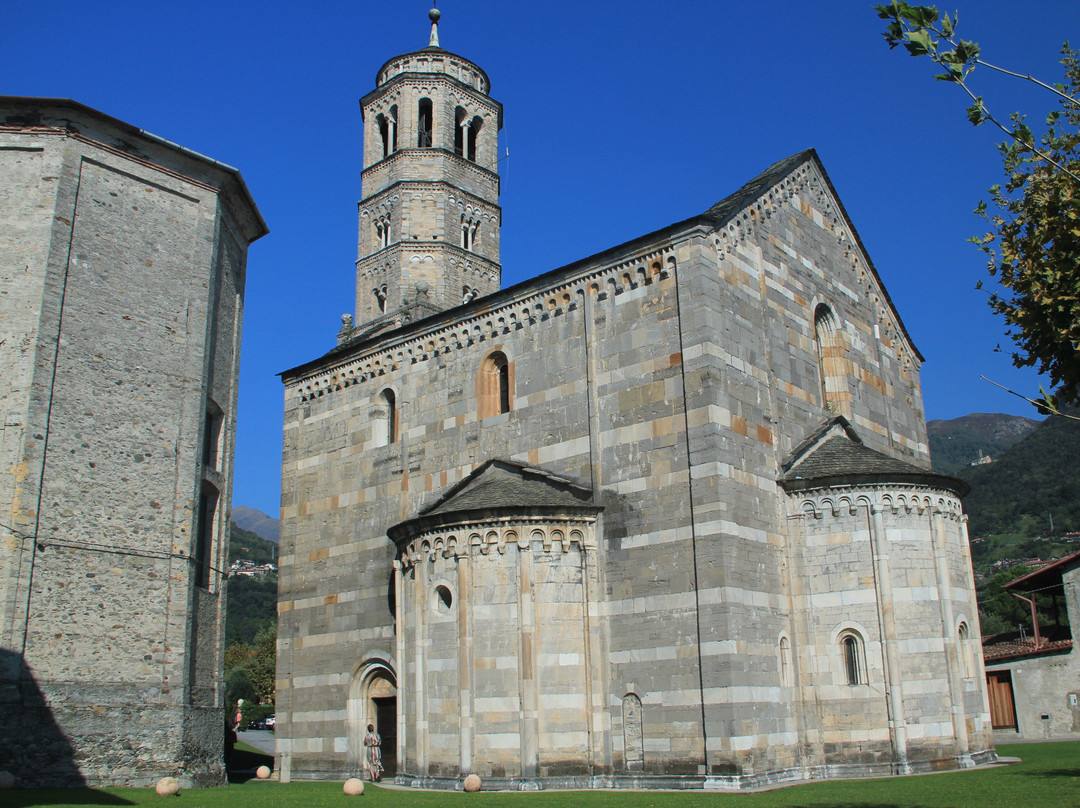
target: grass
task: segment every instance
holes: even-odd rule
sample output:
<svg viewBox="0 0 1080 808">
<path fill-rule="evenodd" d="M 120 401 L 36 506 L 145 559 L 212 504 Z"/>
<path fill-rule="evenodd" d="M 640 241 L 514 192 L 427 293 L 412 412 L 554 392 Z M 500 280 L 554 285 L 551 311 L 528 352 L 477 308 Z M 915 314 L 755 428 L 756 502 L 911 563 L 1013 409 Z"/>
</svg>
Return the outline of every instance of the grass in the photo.
<svg viewBox="0 0 1080 808">
<path fill-rule="evenodd" d="M 565 792 L 514 793 L 482 792 L 478 794 L 384 789 L 368 785 L 362 798 L 346 798 L 337 782 L 279 784 L 275 782 L 250 781 L 225 788 L 185 790 L 177 798 L 159 798 L 152 789 L 12 790 L 3 795 L 4 808 L 54 807 L 100 805 L 188 808 L 343 808 L 347 803 L 360 801 L 358 808 L 577 808 L 813 808 L 820 805 L 836 808 L 1067 808 L 1080 806 L 1080 742 L 998 746 L 999 755 L 1023 758 L 1019 764 L 977 770 L 910 777 L 819 782 L 752 794 L 735 794 L 695 791 L 671 792 Z"/>
</svg>

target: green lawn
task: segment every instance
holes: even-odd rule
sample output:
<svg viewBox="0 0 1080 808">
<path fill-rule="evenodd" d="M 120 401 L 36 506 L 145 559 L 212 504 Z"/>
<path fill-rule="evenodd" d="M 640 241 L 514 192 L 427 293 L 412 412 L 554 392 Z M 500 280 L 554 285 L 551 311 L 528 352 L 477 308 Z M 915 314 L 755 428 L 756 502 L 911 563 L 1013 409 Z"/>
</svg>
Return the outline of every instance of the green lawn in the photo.
<svg viewBox="0 0 1080 808">
<path fill-rule="evenodd" d="M 188 808 L 340 808 L 351 802 L 369 808 L 563 808 L 580 805 L 586 808 L 805 808 L 818 805 L 839 808 L 1073 808 L 1080 805 L 1080 742 L 998 746 L 999 755 L 1023 758 L 1019 764 L 980 770 L 898 778 L 821 782 L 753 794 L 731 794 L 695 791 L 677 792 L 594 792 L 486 793 L 473 794 L 384 789 L 368 786 L 364 797 L 346 798 L 339 783 L 294 783 L 286 786 L 273 782 L 250 781 L 223 788 L 184 791 L 176 798 L 159 798 L 152 789 L 14 790 L 4 793 L 0 804 L 14 808 L 45 806 L 125 805 Z"/>
</svg>

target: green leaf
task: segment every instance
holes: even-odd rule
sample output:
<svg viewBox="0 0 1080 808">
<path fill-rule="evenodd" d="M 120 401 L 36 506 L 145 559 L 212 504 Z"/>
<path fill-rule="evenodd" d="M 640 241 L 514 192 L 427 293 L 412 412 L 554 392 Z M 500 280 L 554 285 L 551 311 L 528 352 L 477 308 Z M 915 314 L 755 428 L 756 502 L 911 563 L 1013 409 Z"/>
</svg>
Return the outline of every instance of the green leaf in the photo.
<svg viewBox="0 0 1080 808">
<path fill-rule="evenodd" d="M 923 28 L 915 31 L 910 32 L 905 35 L 905 46 L 912 56 L 918 56 L 927 54 L 932 50 L 933 46 L 929 34 Z"/>
<path fill-rule="evenodd" d="M 942 22 L 941 30 L 944 36 L 948 37 L 952 36 L 954 29 L 953 23 L 950 19 L 949 14 L 945 12 Z"/>
<path fill-rule="evenodd" d="M 977 59 L 979 52 L 979 47 L 978 43 L 969 41 L 961 40 L 956 48 L 957 58 L 965 64 L 969 63 Z"/>
<path fill-rule="evenodd" d="M 982 100 L 980 95 L 971 106 L 967 108 L 967 115 L 968 119 L 973 125 L 977 126 L 983 123 L 986 119 L 987 115 Z"/>
</svg>

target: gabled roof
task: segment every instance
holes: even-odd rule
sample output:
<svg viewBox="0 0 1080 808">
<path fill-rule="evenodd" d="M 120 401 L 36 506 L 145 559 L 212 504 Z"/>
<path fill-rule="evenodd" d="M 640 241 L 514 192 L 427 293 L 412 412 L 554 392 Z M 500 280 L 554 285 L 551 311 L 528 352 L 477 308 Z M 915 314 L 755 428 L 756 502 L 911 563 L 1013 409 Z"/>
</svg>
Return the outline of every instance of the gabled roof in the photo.
<svg viewBox="0 0 1080 808">
<path fill-rule="evenodd" d="M 388 338 L 405 340 L 415 333 L 422 333 L 438 325 L 439 321 L 453 321 L 496 308 L 518 297 L 556 284 L 583 271 L 622 260 L 626 257 L 671 241 L 688 231 L 697 228 L 716 230 L 751 204 L 784 178 L 806 163 L 811 162 L 820 174 L 854 238 L 881 293 L 906 341 L 921 362 L 924 358 L 915 346 L 885 288 L 815 149 L 809 148 L 775 163 L 703 213 L 674 223 L 561 267 L 546 272 L 467 303 L 411 322 L 389 331 L 359 333 L 316 359 L 283 371 L 279 375 L 285 380 L 332 363 L 342 357 L 363 351 Z"/>
<path fill-rule="evenodd" d="M 390 528 L 387 534 L 395 541 L 406 538 L 435 525 L 493 516 L 527 513 L 531 515 L 551 515 L 570 512 L 598 513 L 603 507 L 594 503 L 591 491 L 546 470 L 498 458 L 487 461 L 450 489 L 435 502 L 421 510 L 418 516 Z"/>
<path fill-rule="evenodd" d="M 961 480 L 932 472 L 865 446 L 844 416 L 836 416 L 815 430 L 794 449 L 783 464 L 779 482 L 784 489 L 789 491 L 864 483 L 909 483 L 944 488 L 962 496 L 966 495 L 969 486 Z"/>
</svg>

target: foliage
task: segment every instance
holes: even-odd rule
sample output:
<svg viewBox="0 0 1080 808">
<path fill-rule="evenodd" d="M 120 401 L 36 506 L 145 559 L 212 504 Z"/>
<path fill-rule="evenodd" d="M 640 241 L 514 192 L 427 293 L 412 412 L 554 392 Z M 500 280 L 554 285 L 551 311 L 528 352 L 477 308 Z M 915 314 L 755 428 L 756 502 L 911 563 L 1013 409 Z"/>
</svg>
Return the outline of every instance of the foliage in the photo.
<svg viewBox="0 0 1080 808">
<path fill-rule="evenodd" d="M 1019 565 L 998 572 L 985 581 L 977 590 L 981 630 L 984 637 L 1004 632 L 1015 632 L 1022 628 L 1031 637 L 1033 629 L 1029 604 L 1009 594 L 1004 585 L 1032 571 L 1031 567 Z M 1048 594 L 1036 594 L 1035 599 L 1041 630 L 1050 630 L 1058 625 L 1062 617 L 1057 601 Z"/>
<path fill-rule="evenodd" d="M 227 646 L 239 643 L 252 643 L 259 632 L 276 623 L 277 594 L 277 578 L 273 574 L 262 578 L 235 576 L 227 580 L 226 623 L 225 639 Z"/>
<path fill-rule="evenodd" d="M 483 791 L 476 793 L 381 788 L 367 783 L 362 801 L 367 808 L 501 808 L 608 808 L 616 805 L 620 808 L 800 808 L 874 806 L 893 808 L 968 808 L 974 804 L 999 808 L 1071 808 L 1079 803 L 1080 743 L 1072 742 L 997 746 L 999 756 L 1014 756 L 1022 761 L 1011 765 L 937 774 L 931 777 L 900 777 L 823 781 L 767 791 L 733 794 L 695 791 L 593 791 L 589 792 L 545 791 L 533 793 Z M 351 800 L 342 796 L 341 782 L 296 782 L 285 784 L 250 781 L 223 788 L 184 790 L 177 799 L 202 808 L 338 808 Z M 88 804 L 160 807 L 164 802 L 151 787 L 65 790 L 14 789 L 5 793 L 5 808 L 27 808 L 49 804 L 50 808 L 74 808 Z"/>
<path fill-rule="evenodd" d="M 274 713 L 275 708 L 272 703 L 258 704 L 246 700 L 241 709 L 242 717 L 240 729 L 246 729 L 253 722 L 259 721 Z"/>
<path fill-rule="evenodd" d="M 1080 401 L 1080 154 L 1080 64 L 1077 53 L 1066 42 L 1061 52 L 1066 82 L 1052 86 L 1035 78 L 999 67 L 981 59 L 979 44 L 956 37 L 957 17 L 941 16 L 936 8 L 895 1 L 875 8 L 880 18 L 889 20 L 884 36 L 890 47 L 903 46 L 911 56 L 927 56 L 944 71 L 934 78 L 959 85 L 973 101 L 967 116 L 975 126 L 990 121 L 1009 137 L 1000 146 L 1006 182 L 989 188 L 991 207 L 981 202 L 976 212 L 989 224 L 989 231 L 972 239 L 988 257 L 988 269 L 1003 290 L 990 294 L 989 305 L 1004 318 L 1016 349 L 1012 360 L 1017 367 L 1034 366 L 1048 377 L 1065 401 Z M 1047 115 L 1045 131 L 1037 138 L 1022 114 L 1013 114 L 1006 123 L 991 113 L 982 99 L 966 83 L 974 70 L 980 66 L 1032 82 L 1055 95 L 1062 107 Z M 1040 405 L 1048 412 L 1059 412 L 1057 398 L 1041 390 Z"/>
<path fill-rule="evenodd" d="M 237 702 L 242 699 L 246 702 L 256 702 L 256 693 L 246 669 L 242 667 L 230 667 L 226 660 L 226 667 L 225 682 L 227 714 L 232 715 L 232 711 Z M 233 646 L 233 648 L 247 648 L 247 646 Z"/>
<path fill-rule="evenodd" d="M 276 625 L 271 625 L 260 631 L 255 637 L 252 646 L 240 643 L 227 647 L 225 655 L 225 668 L 227 697 L 234 705 L 237 698 L 247 698 L 239 693 L 242 688 L 250 686 L 253 699 L 262 704 L 272 704 L 274 699 L 276 659 Z M 236 688 L 235 696 L 230 690 L 231 686 Z"/>
</svg>

